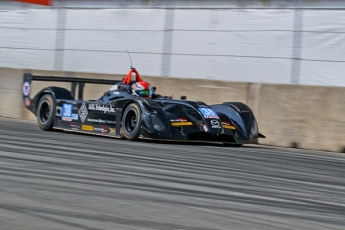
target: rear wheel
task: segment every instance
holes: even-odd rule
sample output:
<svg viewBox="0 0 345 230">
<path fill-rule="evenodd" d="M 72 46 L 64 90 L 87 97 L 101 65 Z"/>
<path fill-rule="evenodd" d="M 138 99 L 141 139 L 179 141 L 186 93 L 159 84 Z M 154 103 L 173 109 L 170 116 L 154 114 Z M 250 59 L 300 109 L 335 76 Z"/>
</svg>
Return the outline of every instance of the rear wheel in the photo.
<svg viewBox="0 0 345 230">
<path fill-rule="evenodd" d="M 137 103 L 131 103 L 131 104 L 127 106 L 123 114 L 122 119 L 122 129 L 124 137 L 129 140 L 135 140 L 139 137 L 142 120 L 141 117 L 141 111 Z"/>
<path fill-rule="evenodd" d="M 54 124 L 55 108 L 56 107 L 55 103 L 51 94 L 44 94 L 40 99 L 37 108 L 36 117 L 37 115 L 38 124 L 41 129 L 46 131 L 51 130 Z"/>
</svg>

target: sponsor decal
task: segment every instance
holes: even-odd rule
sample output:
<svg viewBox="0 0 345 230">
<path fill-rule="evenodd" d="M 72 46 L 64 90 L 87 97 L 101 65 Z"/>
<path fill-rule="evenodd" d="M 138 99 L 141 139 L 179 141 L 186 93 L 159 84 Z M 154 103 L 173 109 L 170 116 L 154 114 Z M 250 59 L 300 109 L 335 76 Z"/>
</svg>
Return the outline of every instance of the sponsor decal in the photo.
<svg viewBox="0 0 345 230">
<path fill-rule="evenodd" d="M 71 104 L 63 104 L 62 107 L 62 120 L 67 121 L 72 121 L 72 111 L 73 105 Z"/>
<path fill-rule="evenodd" d="M 80 129 L 80 125 L 78 123 L 70 122 L 70 124 L 69 124 L 71 129 L 74 130 L 79 130 Z"/>
<path fill-rule="evenodd" d="M 89 131 L 94 131 L 94 127 L 93 126 L 83 125 L 82 126 L 82 130 Z"/>
<path fill-rule="evenodd" d="M 177 119 L 170 119 L 171 125 L 174 126 L 190 126 L 194 124 L 191 122 L 187 122 L 189 121 L 185 118 L 179 118 Z"/>
<path fill-rule="evenodd" d="M 78 120 L 78 114 L 72 114 L 72 120 Z"/>
<path fill-rule="evenodd" d="M 211 120 L 210 123 L 211 121 L 212 128 L 221 128 L 220 124 L 218 120 Z"/>
<path fill-rule="evenodd" d="M 27 96 L 24 101 L 25 104 L 28 108 L 30 106 L 31 102 L 31 101 Z"/>
<path fill-rule="evenodd" d="M 100 123 L 111 124 L 116 124 L 116 121 L 109 120 L 95 119 L 87 118 L 87 121 L 90 122 Z"/>
<path fill-rule="evenodd" d="M 94 127 L 94 129 L 93 129 L 95 132 L 108 133 L 108 127 L 107 126 L 104 126 L 100 127 Z"/>
<path fill-rule="evenodd" d="M 88 107 L 89 110 L 103 111 L 105 113 L 115 112 L 115 108 L 111 106 L 105 105 L 93 104 L 89 104 Z"/>
<path fill-rule="evenodd" d="M 106 120 L 96 119 L 87 118 L 88 123 L 89 122 L 102 123 L 106 123 Z"/>
<path fill-rule="evenodd" d="M 190 126 L 194 124 L 191 122 L 171 122 L 171 125 L 174 126 Z"/>
<path fill-rule="evenodd" d="M 219 119 L 218 115 L 216 113 L 213 109 L 209 108 L 198 108 L 199 110 L 205 118 L 212 118 Z"/>
<path fill-rule="evenodd" d="M 185 118 L 180 118 L 176 119 L 170 119 L 170 122 L 187 122 L 187 119 Z"/>
<path fill-rule="evenodd" d="M 23 92 L 24 96 L 28 96 L 30 93 L 30 86 L 29 82 L 24 82 L 23 87 Z"/>
<path fill-rule="evenodd" d="M 231 123 L 227 122 L 222 122 L 222 127 L 225 129 L 229 129 L 236 130 L 236 129 Z"/>
<path fill-rule="evenodd" d="M 145 102 L 146 104 L 150 106 L 151 105 L 149 101 L 142 97 L 139 97 L 141 101 Z"/>
<path fill-rule="evenodd" d="M 80 119 L 82 122 L 83 123 L 84 123 L 86 118 L 87 118 L 88 114 L 88 111 L 84 102 L 79 109 L 78 112 Z"/>
<path fill-rule="evenodd" d="M 109 128 L 109 134 L 116 134 L 115 128 Z"/>
</svg>

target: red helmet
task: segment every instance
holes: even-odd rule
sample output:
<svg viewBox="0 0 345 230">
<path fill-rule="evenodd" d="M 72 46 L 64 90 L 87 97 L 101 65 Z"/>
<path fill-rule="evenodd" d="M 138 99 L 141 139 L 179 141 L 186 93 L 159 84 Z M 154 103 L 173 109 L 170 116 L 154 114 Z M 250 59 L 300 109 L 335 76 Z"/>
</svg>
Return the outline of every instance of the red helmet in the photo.
<svg viewBox="0 0 345 230">
<path fill-rule="evenodd" d="M 152 92 L 151 86 L 148 82 L 142 81 L 140 81 L 133 84 L 132 85 L 132 91 L 133 95 L 139 96 L 142 97 L 147 97 L 151 98 Z"/>
</svg>

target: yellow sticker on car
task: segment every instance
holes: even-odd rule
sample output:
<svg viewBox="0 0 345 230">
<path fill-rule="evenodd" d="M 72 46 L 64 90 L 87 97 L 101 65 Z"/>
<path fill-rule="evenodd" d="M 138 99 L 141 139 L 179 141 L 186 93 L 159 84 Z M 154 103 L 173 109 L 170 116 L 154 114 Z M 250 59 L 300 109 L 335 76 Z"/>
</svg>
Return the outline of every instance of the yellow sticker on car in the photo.
<svg viewBox="0 0 345 230">
<path fill-rule="evenodd" d="M 191 122 L 171 122 L 171 125 L 174 126 L 190 126 L 194 124 Z"/>
<path fill-rule="evenodd" d="M 224 130 L 225 129 L 229 129 L 236 130 L 236 128 L 234 126 L 230 125 L 223 125 Z"/>
<path fill-rule="evenodd" d="M 94 127 L 93 126 L 83 125 L 82 126 L 82 130 L 89 131 L 93 131 L 94 129 Z"/>
<path fill-rule="evenodd" d="M 115 134 L 115 128 L 109 128 L 109 134 Z"/>
</svg>

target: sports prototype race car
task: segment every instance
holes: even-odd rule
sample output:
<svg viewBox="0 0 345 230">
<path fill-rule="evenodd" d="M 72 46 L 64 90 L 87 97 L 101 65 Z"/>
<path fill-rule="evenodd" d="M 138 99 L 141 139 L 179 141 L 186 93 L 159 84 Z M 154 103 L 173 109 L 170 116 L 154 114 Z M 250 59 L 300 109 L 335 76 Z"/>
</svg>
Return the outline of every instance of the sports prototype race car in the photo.
<svg viewBox="0 0 345 230">
<path fill-rule="evenodd" d="M 132 68 L 122 81 L 110 80 L 44 76 L 35 76 L 28 73 L 24 74 L 23 97 L 25 107 L 36 115 L 39 127 L 43 130 L 57 129 L 116 137 L 131 140 L 137 140 L 138 138 L 168 140 L 218 142 L 239 145 L 251 143 L 258 143 L 258 138 L 266 138 L 259 132 L 257 122 L 250 108 L 245 104 L 238 102 L 225 102 L 221 104 L 208 105 L 200 101 L 190 101 L 184 96 L 177 100 L 167 96 L 162 96 L 155 93 L 155 86 L 148 96 L 133 95 L 131 85 L 142 81 L 140 76 L 136 69 Z M 83 100 L 83 91 L 85 83 L 100 84 L 111 84 L 116 85 L 99 98 L 95 100 Z M 37 93 L 34 97 L 30 98 L 31 81 L 71 82 L 71 89 L 52 86 L 44 88 Z M 132 81 L 132 74 L 136 75 L 136 79 Z M 78 85 L 78 92 L 75 91 Z M 74 97 L 77 92 L 77 99 Z"/>
</svg>

